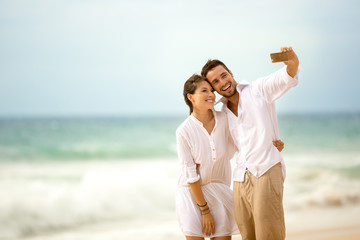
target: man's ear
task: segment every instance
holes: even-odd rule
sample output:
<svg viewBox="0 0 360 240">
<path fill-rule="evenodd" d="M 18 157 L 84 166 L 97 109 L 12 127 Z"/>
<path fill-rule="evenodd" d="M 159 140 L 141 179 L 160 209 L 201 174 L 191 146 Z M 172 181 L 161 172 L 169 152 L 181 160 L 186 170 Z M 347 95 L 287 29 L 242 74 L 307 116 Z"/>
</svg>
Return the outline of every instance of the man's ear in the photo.
<svg viewBox="0 0 360 240">
<path fill-rule="evenodd" d="M 229 72 L 231 74 L 232 78 L 234 77 L 232 72 L 231 71 L 230 69 Z"/>
<path fill-rule="evenodd" d="M 192 102 L 193 102 L 193 98 L 192 94 L 188 93 L 187 96 L 188 99 Z"/>
</svg>

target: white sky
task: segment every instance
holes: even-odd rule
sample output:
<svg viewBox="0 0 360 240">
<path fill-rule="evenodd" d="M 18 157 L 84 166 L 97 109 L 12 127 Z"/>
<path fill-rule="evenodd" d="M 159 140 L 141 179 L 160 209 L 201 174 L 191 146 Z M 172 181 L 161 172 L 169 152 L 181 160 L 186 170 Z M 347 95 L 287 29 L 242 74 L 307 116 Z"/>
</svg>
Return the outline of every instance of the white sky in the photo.
<svg viewBox="0 0 360 240">
<path fill-rule="evenodd" d="M 200 73 L 202 67 L 209 58 L 219 58 L 230 68 L 238 81 L 244 80 L 251 81 L 276 71 L 282 64 L 271 64 L 269 53 L 278 51 L 281 46 L 292 45 L 299 57 L 302 71 L 299 85 L 277 101 L 278 112 L 300 113 L 305 112 L 360 112 L 360 105 L 358 68 L 360 49 L 360 4 L 355 1 L 342 0 L 248 1 L 150 1 L 130 0 L 126 1 L 52 0 L 0 0 L 0 116 L 73 115 L 180 115 L 189 112 L 182 98 L 183 82 L 195 72 Z"/>
</svg>

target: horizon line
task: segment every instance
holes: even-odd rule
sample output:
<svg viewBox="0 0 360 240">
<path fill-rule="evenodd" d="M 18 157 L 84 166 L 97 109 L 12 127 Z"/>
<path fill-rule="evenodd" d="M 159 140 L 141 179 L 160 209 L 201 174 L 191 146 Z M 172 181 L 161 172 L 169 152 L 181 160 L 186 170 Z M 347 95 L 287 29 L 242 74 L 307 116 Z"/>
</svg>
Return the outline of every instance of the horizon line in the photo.
<svg viewBox="0 0 360 240">
<path fill-rule="evenodd" d="M 165 117 L 172 118 L 185 117 L 189 116 L 187 112 L 186 114 L 180 113 L 150 113 L 152 114 L 146 113 L 141 114 L 139 113 L 115 113 L 109 114 L 90 113 L 86 114 L 0 114 L 0 119 L 39 119 L 43 118 L 47 119 L 58 118 L 160 118 Z M 316 111 L 310 111 L 294 112 L 289 111 L 285 112 L 278 112 L 277 115 L 280 116 L 285 116 L 308 115 L 340 115 L 360 115 L 360 111 L 322 111 L 324 112 Z"/>
</svg>

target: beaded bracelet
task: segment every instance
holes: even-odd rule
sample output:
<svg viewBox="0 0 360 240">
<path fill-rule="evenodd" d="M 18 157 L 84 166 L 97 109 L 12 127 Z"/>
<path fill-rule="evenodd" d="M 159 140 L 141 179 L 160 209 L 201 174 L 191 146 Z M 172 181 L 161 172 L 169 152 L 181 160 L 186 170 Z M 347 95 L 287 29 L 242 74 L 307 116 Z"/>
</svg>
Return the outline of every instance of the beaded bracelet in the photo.
<svg viewBox="0 0 360 240">
<path fill-rule="evenodd" d="M 202 212 L 204 212 L 210 209 L 209 208 L 208 206 L 207 208 L 199 210 Z"/>
<path fill-rule="evenodd" d="M 210 213 L 211 212 L 207 210 L 209 210 L 209 207 L 205 208 L 207 209 L 199 210 L 201 211 L 201 215 L 206 215 Z"/>
</svg>

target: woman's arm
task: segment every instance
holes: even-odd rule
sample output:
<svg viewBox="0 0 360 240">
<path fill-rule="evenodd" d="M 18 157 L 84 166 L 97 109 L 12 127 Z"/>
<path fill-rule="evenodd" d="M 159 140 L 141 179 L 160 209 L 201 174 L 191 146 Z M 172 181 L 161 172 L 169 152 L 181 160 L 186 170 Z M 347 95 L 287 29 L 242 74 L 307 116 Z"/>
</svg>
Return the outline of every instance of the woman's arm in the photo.
<svg viewBox="0 0 360 240">
<path fill-rule="evenodd" d="M 204 197 L 200 186 L 199 181 L 197 181 L 193 183 L 189 183 L 190 188 L 193 195 L 198 205 L 202 215 L 202 232 L 207 236 L 214 234 L 215 230 L 214 220 L 211 213 L 206 201 Z"/>
<path fill-rule="evenodd" d="M 179 159 L 181 160 L 183 175 L 186 176 L 187 182 L 189 185 L 192 193 L 196 201 L 199 206 L 199 210 L 202 215 L 202 231 L 205 235 L 209 235 L 215 232 L 214 220 L 210 212 L 209 206 L 207 204 L 202 192 L 199 181 L 200 180 L 200 176 L 197 170 L 197 166 L 200 166 L 194 162 L 190 145 L 186 138 L 181 135 L 178 130 L 176 134 L 177 138 L 177 147 Z"/>
</svg>

